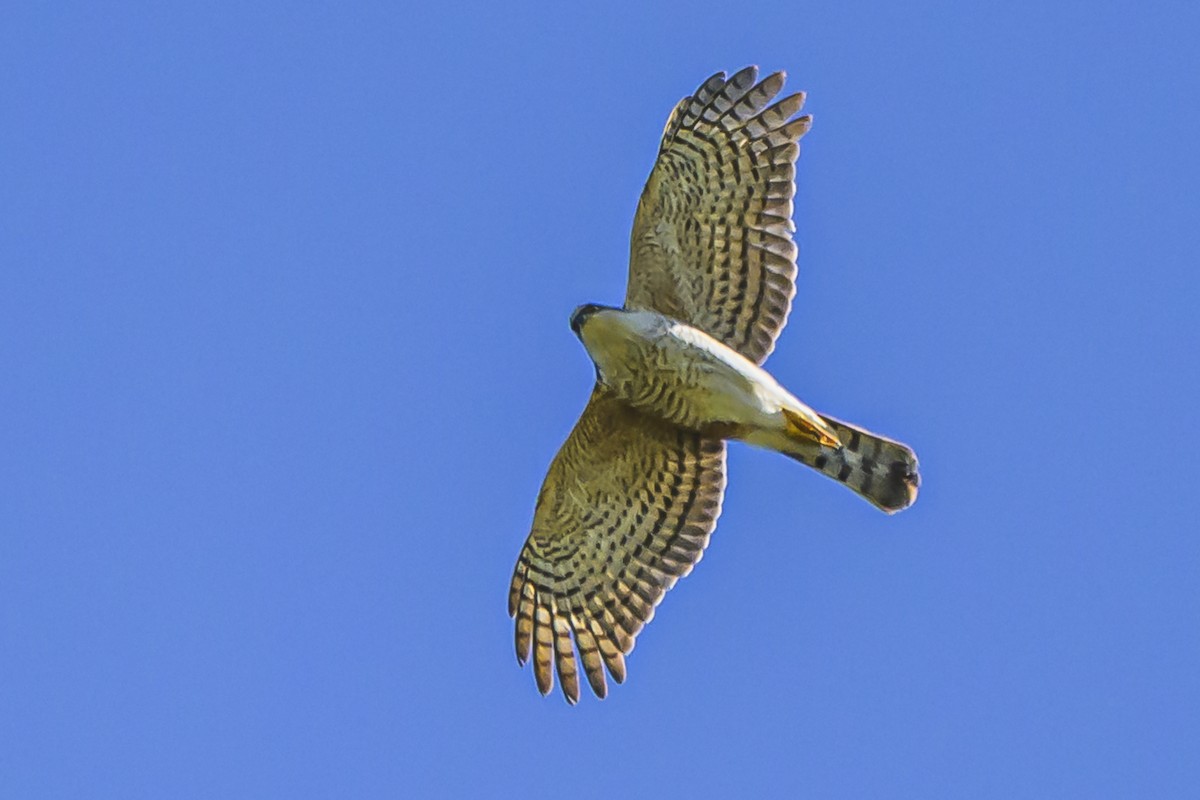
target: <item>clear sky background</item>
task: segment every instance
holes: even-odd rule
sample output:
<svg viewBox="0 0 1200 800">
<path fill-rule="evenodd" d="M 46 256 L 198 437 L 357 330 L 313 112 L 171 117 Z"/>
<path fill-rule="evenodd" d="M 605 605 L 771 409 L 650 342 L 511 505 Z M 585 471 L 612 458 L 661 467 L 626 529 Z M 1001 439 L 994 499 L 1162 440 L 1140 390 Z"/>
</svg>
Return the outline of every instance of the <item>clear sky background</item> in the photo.
<svg viewBox="0 0 1200 800">
<path fill-rule="evenodd" d="M 1190 797 L 1200 782 L 1200 533 L 1196 517 L 1200 175 L 1200 14 L 1195 3 L 737 3 L 537 5 L 67 4 L 9 7 L 0 28 L 0 796 L 150 798 L 747 796 L 1008 798 Z M 725 512 L 702 565 L 667 596 L 607 701 L 542 699 L 513 656 L 505 590 L 547 465 L 590 394 L 593 369 L 567 322 L 577 303 L 621 301 L 631 219 L 669 109 L 711 72 L 752 64 L 787 70 L 816 118 L 798 166 L 799 289 L 791 322 L 768 366 L 810 405 L 912 443 L 925 478 L 917 505 L 892 519 L 788 459 L 734 445 Z"/>
</svg>

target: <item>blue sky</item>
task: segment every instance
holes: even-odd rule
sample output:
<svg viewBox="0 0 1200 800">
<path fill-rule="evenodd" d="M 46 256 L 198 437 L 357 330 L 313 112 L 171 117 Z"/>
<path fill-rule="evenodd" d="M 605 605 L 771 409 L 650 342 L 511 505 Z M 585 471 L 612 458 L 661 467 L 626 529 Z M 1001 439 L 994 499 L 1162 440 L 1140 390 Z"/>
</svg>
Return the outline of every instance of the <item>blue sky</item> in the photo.
<svg viewBox="0 0 1200 800">
<path fill-rule="evenodd" d="M 1194 514 L 1200 227 L 1195 4 L 953 3 L 497 5 L 83 4 L 9 9 L 0 36 L 0 687 L 0 793 L 8 797 L 728 796 L 899 797 L 1186 797 L 1200 781 L 1200 536 Z M 629 660 L 629 679 L 603 702 L 542 699 L 513 657 L 505 589 L 546 467 L 589 395 L 593 368 L 566 322 L 579 302 L 620 302 L 632 214 L 670 107 L 710 73 L 751 63 L 787 71 L 816 118 L 798 167 L 799 288 L 793 318 L 768 366 L 811 406 L 910 442 L 922 457 L 922 497 L 892 519 L 787 459 L 735 445 L 725 512 L 703 563 L 668 596 Z"/>
</svg>

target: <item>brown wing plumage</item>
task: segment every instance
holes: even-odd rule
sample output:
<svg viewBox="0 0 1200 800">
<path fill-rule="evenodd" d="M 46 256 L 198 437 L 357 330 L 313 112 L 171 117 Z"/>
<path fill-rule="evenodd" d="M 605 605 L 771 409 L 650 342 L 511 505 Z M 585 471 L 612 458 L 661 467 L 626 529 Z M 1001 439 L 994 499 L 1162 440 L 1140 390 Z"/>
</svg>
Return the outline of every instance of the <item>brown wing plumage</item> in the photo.
<svg viewBox="0 0 1200 800">
<path fill-rule="evenodd" d="M 625 677 L 624 658 L 665 593 L 699 561 L 719 515 L 725 483 L 725 444 L 648 418 L 596 388 L 585 411 L 553 461 L 538 498 L 532 530 L 519 556 L 509 592 L 509 614 L 516 617 L 515 643 L 518 660 L 523 664 L 532 655 L 537 686 L 544 695 L 552 689 L 555 670 L 567 701 L 574 704 L 580 695 L 575 647 L 586 677 L 597 696 L 606 695 L 605 667 L 619 684 Z"/>
<path fill-rule="evenodd" d="M 632 235 L 626 307 L 653 309 L 703 330 L 757 363 L 765 361 L 786 321 L 795 292 L 796 248 L 792 239 L 792 201 L 799 140 L 812 124 L 809 115 L 792 119 L 803 105 L 804 93 L 796 93 L 768 105 L 783 87 L 785 74 L 778 71 L 756 84 L 757 69 L 751 66 L 726 79 L 723 72 L 713 76 L 675 107 L 666 125 L 659 154 L 639 202 Z"/>
</svg>

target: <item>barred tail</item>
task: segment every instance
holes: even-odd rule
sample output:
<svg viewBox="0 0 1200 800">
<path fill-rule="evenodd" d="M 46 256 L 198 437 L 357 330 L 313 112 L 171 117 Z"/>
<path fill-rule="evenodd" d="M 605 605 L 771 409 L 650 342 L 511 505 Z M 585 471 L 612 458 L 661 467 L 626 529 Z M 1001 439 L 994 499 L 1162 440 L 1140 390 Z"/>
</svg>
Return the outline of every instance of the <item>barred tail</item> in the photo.
<svg viewBox="0 0 1200 800">
<path fill-rule="evenodd" d="M 840 450 L 807 442 L 795 441 L 784 453 L 844 484 L 884 511 L 890 514 L 908 507 L 915 501 L 920 481 L 917 458 L 914 452 L 904 444 L 884 438 L 858 427 L 821 415 L 821 419 L 837 432 L 842 445 Z"/>
</svg>

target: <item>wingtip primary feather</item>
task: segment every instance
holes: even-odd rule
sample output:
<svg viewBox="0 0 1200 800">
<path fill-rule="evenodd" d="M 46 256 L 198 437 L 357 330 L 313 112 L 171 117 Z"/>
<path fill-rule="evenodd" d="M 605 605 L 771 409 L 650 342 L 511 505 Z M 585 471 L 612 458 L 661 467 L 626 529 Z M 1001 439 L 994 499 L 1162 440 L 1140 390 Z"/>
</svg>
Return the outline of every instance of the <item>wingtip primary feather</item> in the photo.
<svg viewBox="0 0 1200 800">
<path fill-rule="evenodd" d="M 534 625 L 534 599 L 535 593 L 532 585 L 527 582 L 523 585 L 516 613 L 515 636 L 515 647 L 518 664 L 522 666 L 528 661 L 531 653 Z"/>
<path fill-rule="evenodd" d="M 553 689 L 553 651 L 551 622 L 549 610 L 539 602 L 534 613 L 533 655 L 535 679 L 539 691 L 544 697 Z"/>
<path fill-rule="evenodd" d="M 759 70 L 758 65 L 751 64 L 739 70 L 730 77 L 727 83 L 733 86 L 740 91 L 749 88 L 755 84 Z"/>
<path fill-rule="evenodd" d="M 568 704 L 573 705 L 578 702 L 580 693 L 579 689 L 578 670 L 568 622 L 554 597 L 550 597 L 550 606 L 554 638 L 555 666 L 561 690 Z"/>
</svg>

